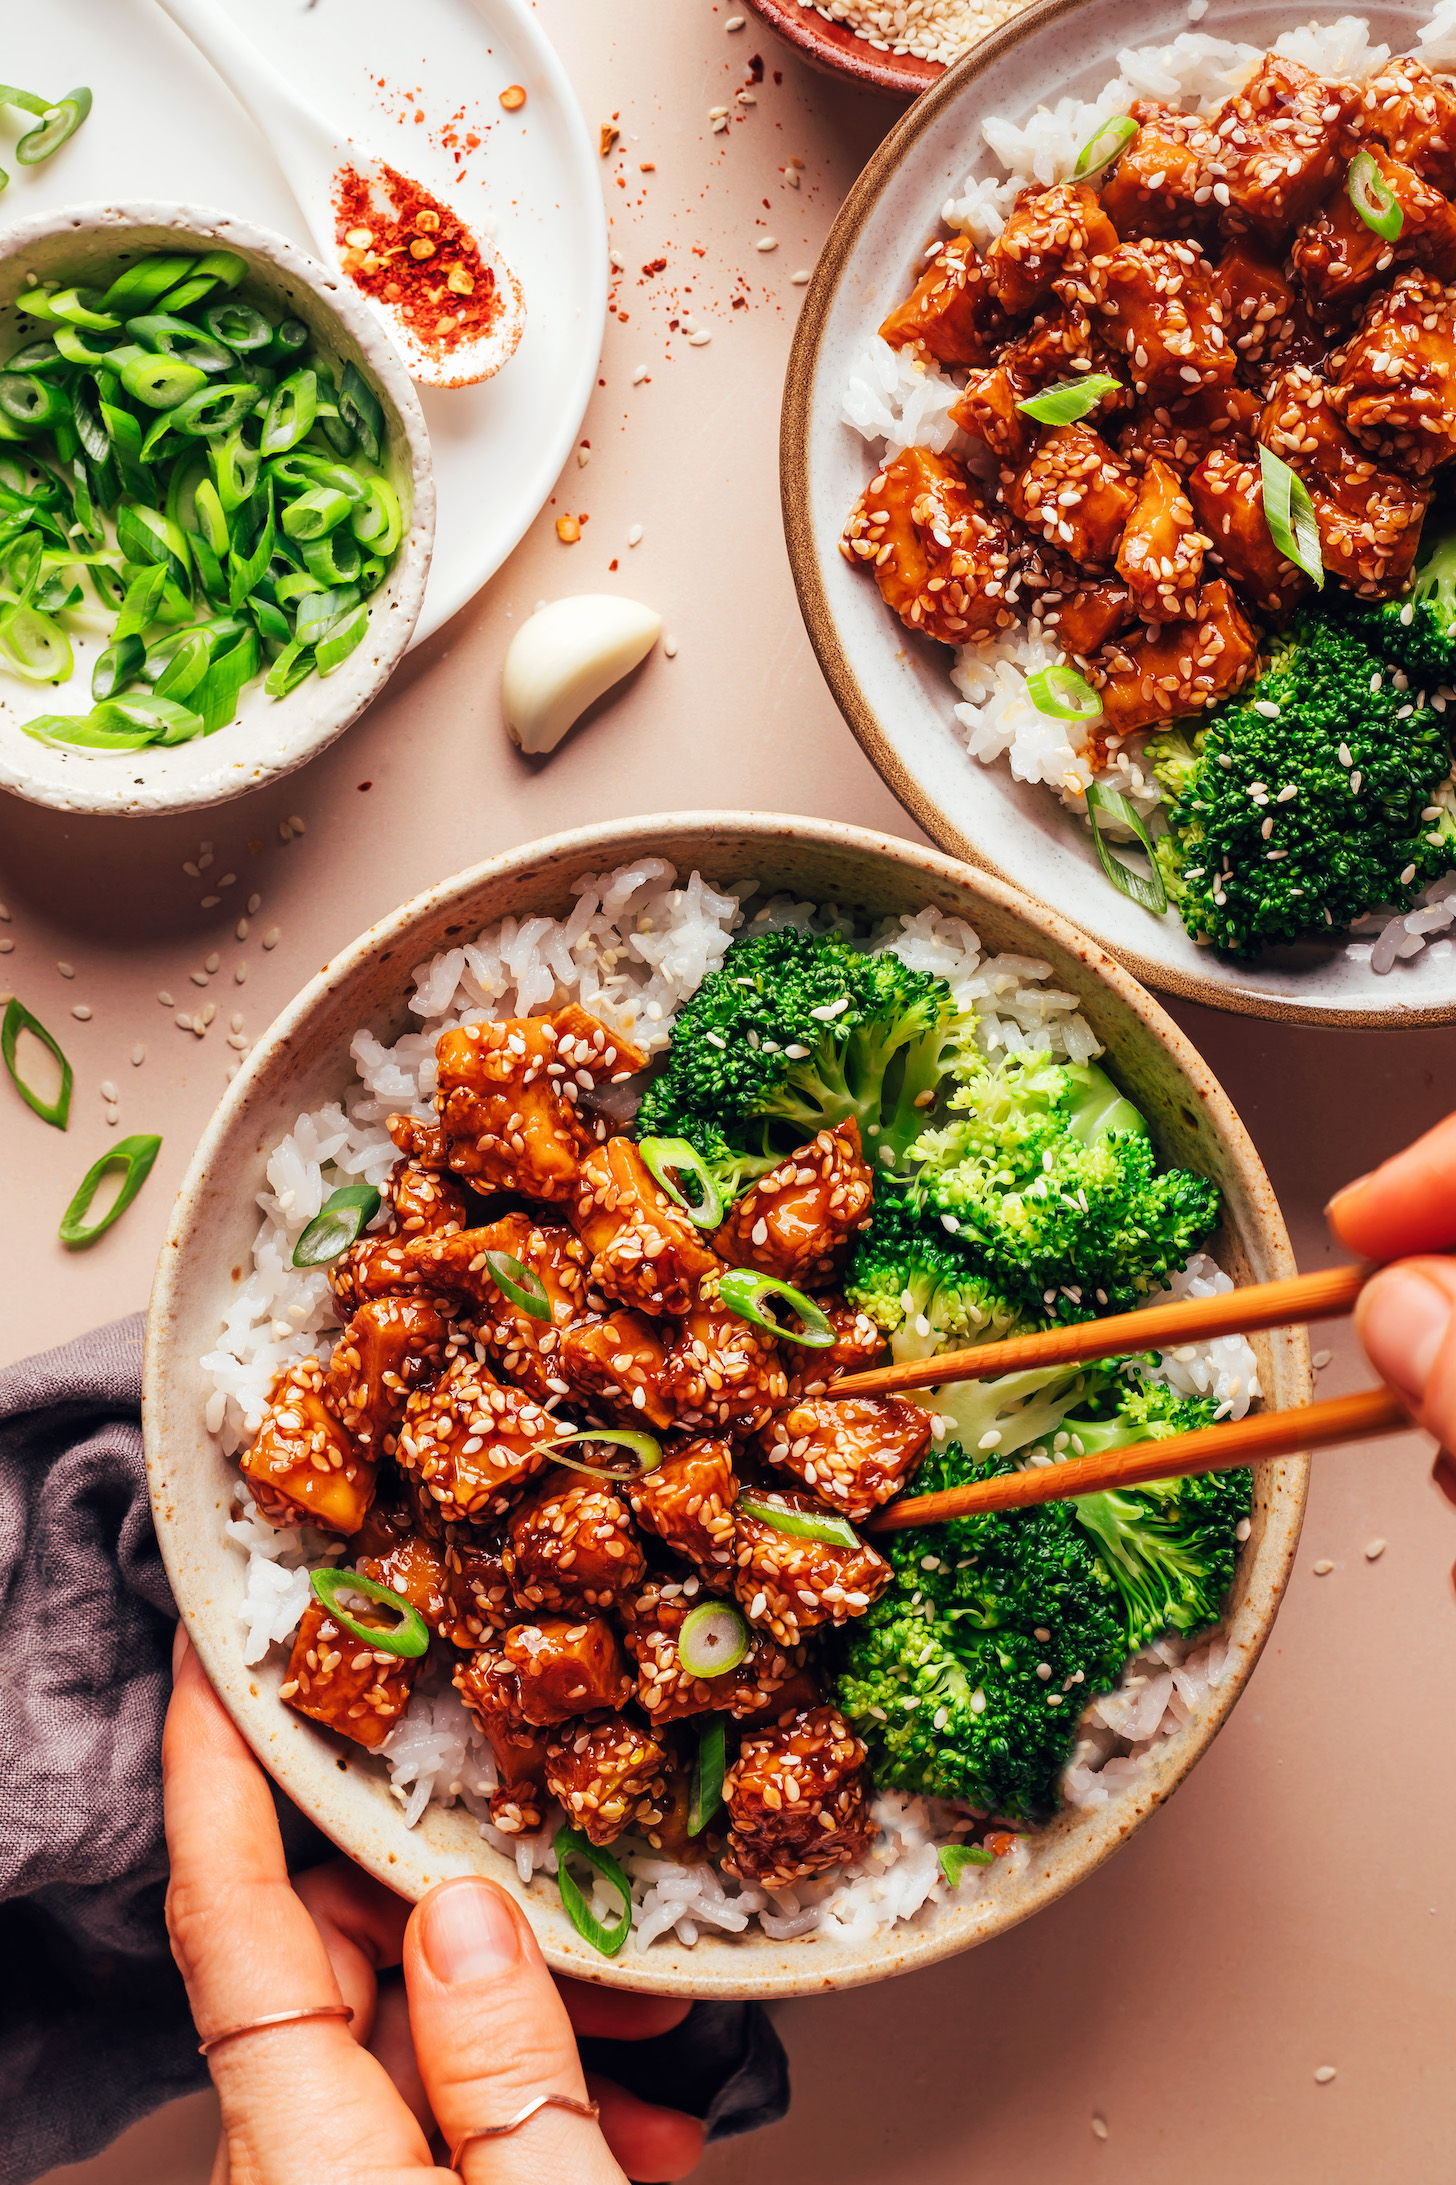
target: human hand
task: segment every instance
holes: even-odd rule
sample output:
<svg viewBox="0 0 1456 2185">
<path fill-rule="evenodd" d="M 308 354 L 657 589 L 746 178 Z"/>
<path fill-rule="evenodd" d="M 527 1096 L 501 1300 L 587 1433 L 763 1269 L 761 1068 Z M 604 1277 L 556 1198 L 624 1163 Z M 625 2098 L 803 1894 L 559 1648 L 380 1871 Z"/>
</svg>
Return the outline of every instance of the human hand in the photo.
<svg viewBox="0 0 1456 2185">
<path fill-rule="evenodd" d="M 1444 1256 L 1456 1245 L 1456 1118 L 1454 1114 L 1375 1170 L 1338 1192 L 1326 1212 L 1339 1242 L 1361 1257 L 1389 1263 L 1368 1281 L 1355 1308 L 1356 1329 L 1373 1366 L 1409 1407 L 1417 1422 L 1438 1438 L 1445 1452 L 1456 1448 L 1456 1259 Z"/>
<path fill-rule="evenodd" d="M 212 2185 L 445 2185 L 458 2175 L 469 2185 L 611 2185 L 682 2178 L 698 2161 L 704 2135 L 696 2119 L 644 2103 L 607 2081 L 584 2081 L 573 2034 L 646 2039 L 681 2021 L 685 2005 L 551 1980 L 526 1919 L 506 1893 L 478 1877 L 443 1883 L 415 1909 L 341 1858 L 290 1881 L 267 1781 L 208 1684 L 192 1649 L 180 1632 L 162 1755 L 171 1870 L 166 1913 L 172 1945 L 202 2037 L 278 2012 L 344 2002 L 355 2014 L 266 2027 L 222 2044 L 208 2058 L 222 2108 L 223 2136 Z M 510 2137 L 474 2142 L 451 2173 L 448 2150 L 472 2128 L 504 2121 L 540 2091 L 600 2102 L 600 2126 L 560 2108 L 546 2108 Z M 403 1983 L 380 1984 L 380 1971 L 403 1963 Z M 438 2165 L 429 2140 L 438 2127 L 444 2149 Z"/>
</svg>

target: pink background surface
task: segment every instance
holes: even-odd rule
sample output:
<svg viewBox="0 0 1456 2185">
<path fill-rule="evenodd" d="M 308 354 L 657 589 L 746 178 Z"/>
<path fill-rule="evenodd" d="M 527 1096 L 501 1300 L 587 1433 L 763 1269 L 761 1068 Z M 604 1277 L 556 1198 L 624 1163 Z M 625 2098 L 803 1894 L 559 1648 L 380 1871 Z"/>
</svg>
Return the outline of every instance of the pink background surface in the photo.
<svg viewBox="0 0 1456 2185">
<path fill-rule="evenodd" d="M 57 1032 L 77 1069 L 72 1125 L 63 1138 L 0 1095 L 9 1276 L 0 1345 L 12 1359 L 142 1304 L 172 1193 L 226 1076 L 232 1013 L 254 1037 L 332 950 L 425 884 L 505 847 L 600 817 L 688 806 L 778 809 L 915 832 L 859 753 L 823 688 L 800 622 L 784 555 L 777 494 L 777 403 L 800 288 L 842 195 L 895 109 L 808 72 L 753 27 L 732 35 L 706 0 L 543 0 L 542 17 L 571 71 L 590 127 L 616 115 L 624 142 L 603 170 L 614 245 L 625 259 L 585 437 L 592 445 L 495 582 L 401 668 L 383 699 L 329 753 L 276 789 L 182 821 L 84 822 L 0 799 L 1 981 Z M 696 2175 L 708 2185 L 792 2177 L 801 2185 L 961 2185 L 964 2180 L 1289 2185 L 1448 2174 L 1456 1921 L 1442 1826 L 1452 1804 L 1456 1519 L 1429 1481 L 1429 1448 L 1411 1436 L 1318 1458 L 1303 1547 L 1276 1634 L 1231 1725 L 1180 1795 L 1109 1867 L 1037 1921 L 963 1959 L 889 1987 L 785 2005 L 776 2014 L 794 2063 L 795 2109 L 775 2131 L 712 2151 Z M 1260 1145 L 1305 1269 L 1332 1259 L 1320 1211 L 1331 1190 L 1445 1112 L 1456 1033 L 1332 1034 L 1177 1008 Z M 659 652 L 549 760 L 522 760 L 499 720 L 499 667 L 512 631 L 539 600 L 616 586 L 660 609 L 679 654 Z M 88 1254 L 67 1256 L 54 1230 L 77 1179 L 110 1139 L 98 1086 L 110 1078 L 120 1093 L 121 1131 L 163 1133 L 154 1176 L 125 1220 Z M 82 2185 L 202 2185 L 215 2138 L 209 2096 L 165 2110 L 96 2162 L 52 2175 Z M 1369 1380 L 1346 1330 L 1334 1329 L 1322 1395 Z M 707 109 L 732 102 L 755 52 L 766 63 L 755 106 L 715 137 Z M 713 341 L 692 349 L 667 326 L 683 303 Z M 172 1019 L 212 1002 L 218 1015 L 200 1040 Z M 559 545 L 554 518 L 589 513 L 580 545 Z M 207 838 L 214 861 L 199 883 L 181 870 Z M 234 925 L 253 891 L 265 899 L 244 941 Z M 221 966 L 202 989 L 189 978 L 215 950 Z M 284 845 L 278 823 L 296 814 L 307 832 Z M 784 181 L 790 154 L 805 162 L 798 191 Z M 219 908 L 198 905 L 231 872 Z"/>
</svg>

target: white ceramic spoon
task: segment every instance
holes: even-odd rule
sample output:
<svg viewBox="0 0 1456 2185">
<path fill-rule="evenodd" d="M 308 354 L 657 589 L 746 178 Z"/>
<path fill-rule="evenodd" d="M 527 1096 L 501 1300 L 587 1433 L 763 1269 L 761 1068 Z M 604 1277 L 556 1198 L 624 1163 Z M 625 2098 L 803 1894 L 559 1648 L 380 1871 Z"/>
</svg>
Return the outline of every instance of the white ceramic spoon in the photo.
<svg viewBox="0 0 1456 2185">
<path fill-rule="evenodd" d="M 353 143 L 348 134 L 307 102 L 237 29 L 218 0 L 159 0 L 159 4 L 219 73 L 269 143 L 325 262 L 351 278 L 341 259 L 341 240 L 336 233 L 335 184 L 340 170 L 351 167 L 388 200 L 388 187 L 381 163 Z M 447 350 L 430 350 L 398 311 L 355 285 L 392 335 L 413 378 L 428 385 L 456 388 L 492 377 L 512 355 L 524 330 L 525 305 L 516 275 L 492 240 L 472 233 L 478 256 L 494 275 L 496 306 L 488 332 L 478 340 Z"/>
</svg>

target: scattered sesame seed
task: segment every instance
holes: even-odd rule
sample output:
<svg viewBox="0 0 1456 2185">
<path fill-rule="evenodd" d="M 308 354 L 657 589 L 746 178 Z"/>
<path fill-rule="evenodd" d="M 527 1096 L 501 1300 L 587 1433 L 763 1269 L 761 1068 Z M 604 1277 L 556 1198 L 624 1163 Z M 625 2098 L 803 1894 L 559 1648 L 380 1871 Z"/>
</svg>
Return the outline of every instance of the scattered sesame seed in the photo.
<svg viewBox="0 0 1456 2185">
<path fill-rule="evenodd" d="M 1101 2115 L 1094 2113 L 1091 2119 L 1091 2128 L 1095 2136 L 1102 2140 L 1106 2140 L 1109 2135 L 1109 2129 L 1105 2120 Z M 1201 0 L 1192 0 L 1192 5 L 1199 5 Z M 1192 6 L 1190 6 L 1190 16 L 1192 12 Z"/>
<path fill-rule="evenodd" d="M 725 105 L 720 105 L 709 108 L 709 119 L 714 120 L 723 118 L 729 115 L 731 109 Z"/>
<path fill-rule="evenodd" d="M 1325 2064 L 1316 2068 L 1313 2075 L 1316 2082 L 1321 2085 L 1330 2083 L 1336 2076 L 1336 2069 L 1333 2065 Z"/>
<path fill-rule="evenodd" d="M 76 976 L 75 968 L 66 961 L 57 961 L 56 968 L 59 974 L 65 978 L 72 979 Z"/>
<path fill-rule="evenodd" d="M 1239 1520 L 1235 1528 L 1235 1537 L 1238 1542 L 1243 1543 L 1250 1537 L 1251 1529 L 1251 1521 L 1247 1516 Z"/>
<path fill-rule="evenodd" d="M 634 387 L 641 384 L 648 379 L 647 366 L 639 365 L 633 372 L 631 383 Z"/>
<path fill-rule="evenodd" d="M 246 917 L 239 917 L 235 927 L 235 937 L 240 941 L 246 939 L 250 930 L 249 922 Z"/>
<path fill-rule="evenodd" d="M 577 451 L 576 458 L 579 467 L 586 468 L 590 460 L 590 450 L 581 446 Z"/>
<path fill-rule="evenodd" d="M 982 1449 L 994 1449 L 999 1447 L 1002 1439 L 1001 1430 L 992 1428 L 981 1436 L 977 1446 Z"/>
<path fill-rule="evenodd" d="M 289 815 L 288 823 L 294 834 L 300 836 L 306 833 L 305 821 L 297 814 Z"/>
<path fill-rule="evenodd" d="M 116 1087 L 111 1080 L 103 1080 L 100 1085 L 99 1089 L 101 1097 L 108 1103 L 115 1104 L 119 1096 Z"/>
<path fill-rule="evenodd" d="M 220 968 L 220 955 L 214 951 L 209 954 L 204 960 L 204 969 L 209 973 L 214 973 Z"/>
<path fill-rule="evenodd" d="M 1314 1371 L 1321 1371 L 1330 1364 L 1332 1357 L 1332 1352 L 1328 1349 L 1320 1349 L 1313 1354 L 1312 1363 Z"/>
<path fill-rule="evenodd" d="M 0 953 L 7 954 L 14 951 L 15 943 L 12 937 L 0 937 Z"/>
<path fill-rule="evenodd" d="M 1315 1575 L 1323 1576 L 1331 1573 L 1335 1567 L 1333 1561 L 1327 1558 L 1321 1558 L 1314 1563 L 1313 1570 Z"/>
<path fill-rule="evenodd" d="M 187 877 L 195 879 L 201 877 L 197 862 L 188 860 L 183 863 L 182 870 Z"/>
<path fill-rule="evenodd" d="M 631 526 L 627 534 L 627 544 L 629 548 L 634 547 L 639 543 L 644 535 L 644 527 L 640 524 Z"/>
<path fill-rule="evenodd" d="M 726 32 L 735 32 L 740 30 L 744 27 L 746 18 L 741 15 L 728 18 L 724 26 Z"/>
<path fill-rule="evenodd" d="M 663 641 L 663 650 L 665 657 L 671 659 L 676 657 L 678 652 L 678 642 L 675 636 L 666 636 Z"/>
<path fill-rule="evenodd" d="M 755 248 L 760 253 L 770 253 L 778 248 L 777 238 L 766 236 L 756 241 Z"/>
<path fill-rule="evenodd" d="M 1401 871 L 1400 879 L 1401 885 L 1409 885 L 1415 877 L 1415 864 L 1410 864 Z"/>
<path fill-rule="evenodd" d="M 248 899 L 246 907 L 248 915 L 256 915 L 261 908 L 262 898 L 260 894 L 254 893 Z"/>
<path fill-rule="evenodd" d="M 246 982 L 248 968 L 246 962 L 241 962 L 235 967 L 234 976 L 236 984 L 240 985 Z"/>
<path fill-rule="evenodd" d="M 809 270 L 798 270 L 791 277 L 791 285 L 803 286 L 808 284 L 811 278 Z"/>
<path fill-rule="evenodd" d="M 219 906 L 221 899 L 219 895 L 211 894 L 201 899 L 199 907 L 206 911 Z"/>
<path fill-rule="evenodd" d="M 230 1028 L 232 1032 L 237 1033 L 242 1031 L 244 1022 L 242 1012 L 234 1012 L 230 1021 Z"/>
<path fill-rule="evenodd" d="M 144 1044 L 139 1043 L 131 1049 L 130 1060 L 133 1066 L 139 1066 L 145 1061 L 146 1051 Z"/>
<path fill-rule="evenodd" d="M 187 1030 L 192 1029 L 192 1018 L 187 1012 L 179 1012 L 174 1020 L 178 1029 Z"/>
<path fill-rule="evenodd" d="M 1377 1537 L 1366 1543 L 1364 1553 L 1367 1560 L 1372 1561 L 1379 1559 L 1385 1551 L 1387 1543 L 1383 1538 Z"/>
<path fill-rule="evenodd" d="M 711 133 L 722 133 L 727 130 L 729 125 L 726 115 L 727 110 L 725 108 L 723 116 L 711 122 Z"/>
<path fill-rule="evenodd" d="M 156 997 L 159 1003 L 164 1006 L 170 1008 L 174 1006 L 174 998 L 171 993 L 165 990 L 159 990 Z"/>
<path fill-rule="evenodd" d="M 690 346 L 703 346 L 708 344 L 712 338 L 711 333 L 705 330 L 700 329 L 689 335 L 688 340 Z"/>
<path fill-rule="evenodd" d="M 209 974 L 205 971 L 194 971 L 188 975 L 192 982 L 200 987 L 205 987 L 209 982 Z"/>
<path fill-rule="evenodd" d="M 262 938 L 262 945 L 265 950 L 270 950 L 277 945 L 280 935 L 280 930 L 276 925 L 267 929 Z"/>
<path fill-rule="evenodd" d="M 118 1107 L 114 1105 L 108 1105 L 103 1112 L 108 1127 L 115 1128 L 119 1124 L 120 1116 Z"/>
<path fill-rule="evenodd" d="M 286 844 L 292 840 L 292 831 L 287 820 L 283 820 L 278 823 L 278 831 L 279 841 Z"/>
<path fill-rule="evenodd" d="M 71 1013 L 73 1017 L 83 1021 L 89 1020 L 93 1014 L 89 1005 L 79 1004 L 73 1006 Z"/>
<path fill-rule="evenodd" d="M 233 873 L 226 873 L 217 884 L 219 888 L 224 890 L 236 883 L 237 875 Z"/>
<path fill-rule="evenodd" d="M 4 903 L 0 901 L 0 922 L 11 922 L 11 913 L 8 906 Z"/>
<path fill-rule="evenodd" d="M 625 260 L 617 250 L 609 250 L 609 260 L 614 269 L 618 271 L 625 271 Z"/>
</svg>

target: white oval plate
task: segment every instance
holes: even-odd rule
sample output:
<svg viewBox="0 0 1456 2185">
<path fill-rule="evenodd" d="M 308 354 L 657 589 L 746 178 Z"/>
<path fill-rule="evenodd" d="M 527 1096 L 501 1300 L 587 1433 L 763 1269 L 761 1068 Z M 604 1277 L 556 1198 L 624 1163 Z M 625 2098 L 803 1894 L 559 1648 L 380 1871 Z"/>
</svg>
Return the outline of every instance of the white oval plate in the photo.
<svg viewBox="0 0 1456 2185">
<path fill-rule="evenodd" d="M 1190 28 L 1264 47 L 1298 22 L 1364 13 L 1374 39 L 1406 52 L 1432 9 L 1419 5 L 1292 10 L 1280 0 L 1211 9 L 1195 27 L 1184 6 L 1140 0 L 1046 0 L 975 49 L 918 99 L 871 160 L 843 207 L 815 271 L 790 361 L 783 416 L 782 481 L 786 533 L 802 610 L 822 668 L 851 728 L 894 793 L 941 848 L 997 873 L 1076 923 L 1149 985 L 1218 1007 L 1262 1016 L 1371 1026 L 1456 1019 L 1456 956 L 1421 955 L 1382 977 L 1346 953 L 1348 935 L 1267 952 L 1255 964 L 1235 964 L 1195 946 L 1172 910 L 1159 921 L 1120 894 L 1103 878 L 1085 829 L 1044 785 L 1016 782 L 1003 762 L 989 767 L 969 757 L 955 716 L 945 648 L 911 636 L 836 549 L 845 518 L 875 468 L 868 443 L 841 421 L 841 393 L 850 367 L 892 303 L 908 292 L 925 240 L 941 230 L 940 209 L 970 171 L 1001 172 L 981 135 L 982 118 L 1002 113 L 1016 121 L 1068 94 L 1090 99 L 1116 76 L 1119 49 L 1164 44 Z"/>
<path fill-rule="evenodd" d="M 414 643 L 429 635 L 471 598 L 499 567 L 544 504 L 573 445 L 595 380 L 605 315 L 608 258 L 598 161 L 568 79 L 525 0 L 282 0 L 224 0 L 242 32 L 369 149 L 391 161 L 494 235 L 523 285 L 528 322 L 518 351 L 494 379 L 466 390 L 420 390 L 432 447 L 439 511 L 433 559 Z M 85 127 L 46 164 L 28 170 L 11 157 L 19 115 L 0 118 L 0 163 L 12 178 L 0 202 L 0 226 L 79 202 L 168 199 L 212 206 L 291 238 L 312 257 L 309 233 L 266 144 L 220 79 L 152 0 L 44 0 L 44 5 L 6 10 L 6 78 L 52 98 L 85 81 L 95 96 Z M 454 118 L 459 140 L 476 131 L 483 141 L 457 171 L 451 147 L 439 141 Z M 526 87 L 526 107 L 507 115 L 497 97 L 512 82 Z"/>
</svg>

